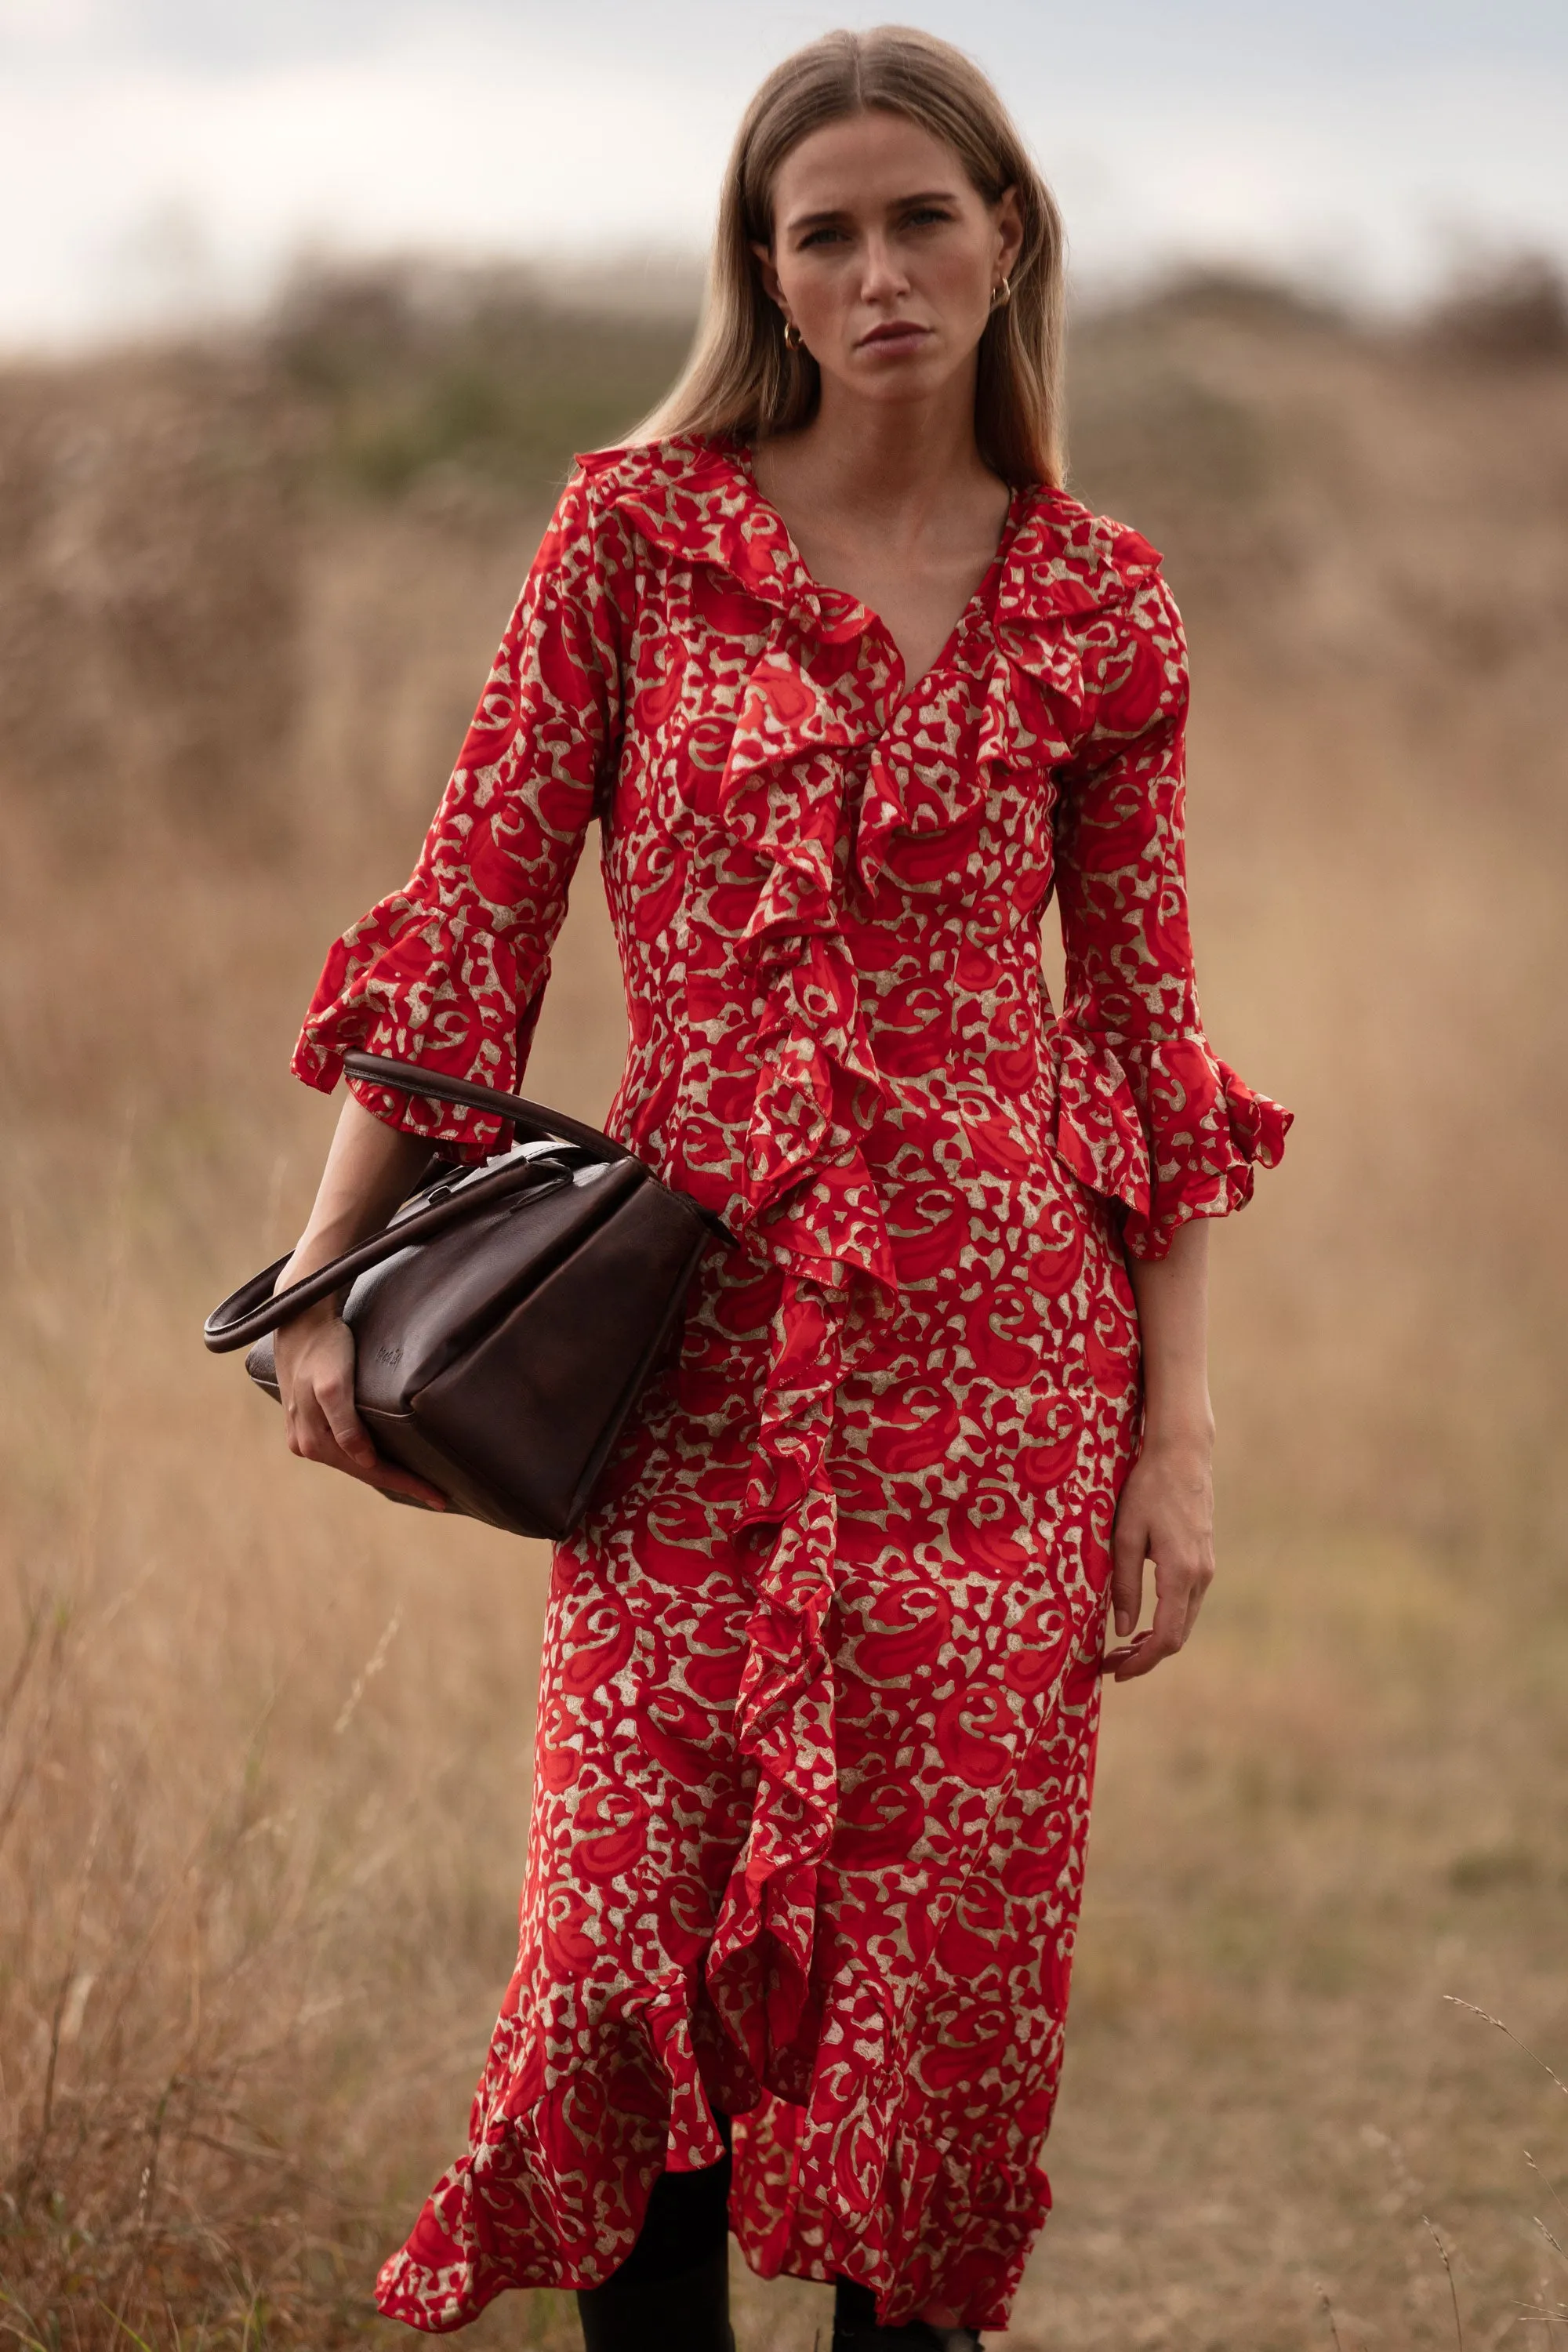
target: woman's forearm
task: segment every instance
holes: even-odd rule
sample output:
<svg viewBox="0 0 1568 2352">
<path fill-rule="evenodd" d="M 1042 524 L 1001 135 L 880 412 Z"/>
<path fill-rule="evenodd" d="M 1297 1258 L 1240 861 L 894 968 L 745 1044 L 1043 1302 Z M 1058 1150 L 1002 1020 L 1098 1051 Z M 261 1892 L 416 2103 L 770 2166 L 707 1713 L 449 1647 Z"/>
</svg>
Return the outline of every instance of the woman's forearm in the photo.
<svg viewBox="0 0 1568 2352">
<path fill-rule="evenodd" d="M 1208 1228 L 1205 1220 L 1194 1220 L 1176 1230 L 1168 1255 L 1161 1260 L 1129 1258 L 1128 1267 L 1137 1304 L 1142 1335 L 1144 1394 L 1144 1448 L 1211 1447 L 1215 1433 L 1207 1371 Z"/>
<path fill-rule="evenodd" d="M 310 1216 L 279 1285 L 298 1280 L 383 1228 L 409 1191 L 432 1154 L 428 1140 L 403 1134 L 370 1114 L 351 1093 L 344 1100 Z"/>
</svg>

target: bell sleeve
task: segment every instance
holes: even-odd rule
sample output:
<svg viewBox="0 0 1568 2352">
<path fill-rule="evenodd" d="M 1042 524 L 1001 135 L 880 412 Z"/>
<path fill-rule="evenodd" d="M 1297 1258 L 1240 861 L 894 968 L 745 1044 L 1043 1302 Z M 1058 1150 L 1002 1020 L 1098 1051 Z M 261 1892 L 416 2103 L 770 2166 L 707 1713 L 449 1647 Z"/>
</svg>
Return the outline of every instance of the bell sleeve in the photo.
<svg viewBox="0 0 1568 2352">
<path fill-rule="evenodd" d="M 291 1060 L 296 1076 L 326 1092 L 336 1086 L 346 1053 L 357 1050 L 422 1064 L 445 1075 L 513 1090 L 523 1074 L 574 870 L 618 746 L 618 659 L 615 609 L 598 560 L 586 478 L 580 470 L 564 492 L 530 572 L 412 877 L 353 925 L 331 950 Z M 349 1080 L 353 1092 L 371 1112 L 405 1132 L 436 1139 L 464 1158 L 482 1159 L 501 1136 L 501 1123 L 479 1112 Z"/>
<path fill-rule="evenodd" d="M 1213 1051 L 1204 1033 L 1195 989 L 1187 903 L 1184 829 L 1184 751 L 1189 683 L 1183 625 L 1152 551 L 1133 533 L 1121 533 L 1116 550 L 1123 596 L 1088 635 L 1085 679 L 1095 698 L 1093 722 L 1078 757 L 1060 775 L 1057 823 L 1057 887 L 1065 950 L 1066 991 L 1053 1041 L 1058 1070 L 1057 1150 L 1082 1181 L 1122 1203 L 1124 1246 L 1139 1257 L 1163 1257 L 1177 1228 L 1191 1218 L 1225 1216 L 1250 1200 L 1256 1167 L 1278 1164 L 1292 1114 L 1248 1087 Z"/>
</svg>

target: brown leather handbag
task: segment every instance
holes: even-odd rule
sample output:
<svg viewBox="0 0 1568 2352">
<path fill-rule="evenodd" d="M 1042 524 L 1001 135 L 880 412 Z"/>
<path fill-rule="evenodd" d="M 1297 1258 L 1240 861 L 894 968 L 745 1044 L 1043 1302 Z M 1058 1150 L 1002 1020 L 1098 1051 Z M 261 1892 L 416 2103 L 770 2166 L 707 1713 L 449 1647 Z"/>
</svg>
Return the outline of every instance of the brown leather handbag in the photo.
<svg viewBox="0 0 1568 2352">
<path fill-rule="evenodd" d="M 396 1061 L 359 1054 L 345 1057 L 349 1074 L 379 1086 L 490 1111 L 511 1124 L 512 1146 L 471 1169 L 440 1161 L 381 1233 L 275 1297 L 272 1288 L 287 1257 L 261 1271 L 209 1315 L 203 1334 L 211 1351 L 247 1349 L 247 1371 L 278 1399 L 271 1333 L 310 1306 L 347 1287 L 342 1313 L 356 1337 L 356 1408 L 381 1454 L 437 1486 L 457 1510 L 522 1536 L 560 1538 L 581 1519 L 618 1433 L 679 1320 L 688 1284 L 705 1248 L 725 1228 L 687 1196 L 668 1189 L 625 1147 L 589 1127 L 521 1098 Z"/>
</svg>

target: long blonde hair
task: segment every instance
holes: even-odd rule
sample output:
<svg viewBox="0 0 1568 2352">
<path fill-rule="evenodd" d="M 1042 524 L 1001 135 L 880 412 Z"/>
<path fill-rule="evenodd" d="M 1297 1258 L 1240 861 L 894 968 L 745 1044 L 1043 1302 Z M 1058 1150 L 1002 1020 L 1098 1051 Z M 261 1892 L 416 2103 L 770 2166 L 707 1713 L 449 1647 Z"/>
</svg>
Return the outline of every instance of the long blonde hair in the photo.
<svg viewBox="0 0 1568 2352">
<path fill-rule="evenodd" d="M 773 244 L 773 190 L 780 164 L 800 141 L 831 123 L 872 110 L 902 115 L 956 150 L 971 183 L 989 205 L 1015 187 L 1025 234 L 1011 276 L 1012 299 L 989 318 L 979 345 L 974 430 L 984 462 L 1010 483 L 1061 485 L 1065 468 L 1063 376 L 1064 236 L 1058 208 L 995 89 L 979 68 L 958 48 L 922 30 L 889 25 L 865 32 L 834 31 L 795 53 L 773 69 L 753 97 L 739 128 L 723 182 L 703 320 L 683 375 L 637 433 L 641 441 L 679 433 L 752 441 L 803 425 L 816 413 L 821 373 L 808 352 L 784 344 L 782 313 L 764 292 L 752 243 Z"/>
</svg>

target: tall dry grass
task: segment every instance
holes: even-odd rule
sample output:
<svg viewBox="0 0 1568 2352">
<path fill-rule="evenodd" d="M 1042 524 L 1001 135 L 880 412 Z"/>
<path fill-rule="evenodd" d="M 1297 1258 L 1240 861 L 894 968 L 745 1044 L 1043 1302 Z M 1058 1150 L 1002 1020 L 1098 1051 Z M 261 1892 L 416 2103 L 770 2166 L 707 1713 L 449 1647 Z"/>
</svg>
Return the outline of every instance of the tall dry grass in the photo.
<svg viewBox="0 0 1568 2352">
<path fill-rule="evenodd" d="M 0 1712 L 0 2339 L 48 2347 L 328 2345 L 389 2335 L 367 2305 L 373 2268 L 455 2147 L 509 1959 L 523 1843 L 542 1556 L 473 1527 L 432 1526 L 286 1457 L 272 1410 L 195 1339 L 205 1307 L 298 1229 L 333 1113 L 284 1075 L 291 1032 L 326 939 L 405 869 L 535 534 L 555 467 L 614 347 L 625 415 L 656 387 L 670 330 L 570 338 L 521 310 L 500 332 L 477 299 L 400 307 L 384 286 L 336 343 L 330 301 L 243 351 L 153 354 L 0 381 L 0 775 L 8 827 L 0 943 L 7 1227 Z M 1564 1990 L 1563 1264 L 1552 1240 L 1565 1159 L 1556 942 L 1567 804 L 1553 655 L 1568 604 L 1568 409 L 1556 353 L 1478 332 L 1380 340 L 1254 290 L 1196 286 L 1079 335 L 1077 463 L 1084 491 L 1163 542 L 1192 625 L 1199 688 L 1192 833 L 1206 1013 L 1224 1052 L 1301 1113 L 1287 1167 L 1215 1249 L 1225 1565 L 1198 1645 L 1147 1688 L 1111 1694 L 1055 2175 L 1059 2207 L 1022 2297 L 1012 2342 L 1069 2352 L 1328 2346 L 1394 2347 L 1452 2341 L 1447 2281 L 1421 2215 L 1443 2232 L 1473 2346 L 1526 2340 L 1523 2308 L 1558 2293 L 1529 2217 L 1568 2164 L 1561 2102 L 1510 2045 L 1442 1996 L 1474 1999 L 1558 2060 L 1568 2046 Z M 532 1069 L 535 1090 L 592 1118 L 612 1090 L 622 1035 L 612 950 L 586 875 Z M 818 2290 L 743 2287 L 742 2342 L 804 2352 L 823 2315 Z M 545 2297 L 509 2299 L 473 2331 L 478 2345 L 569 2343 L 569 2313 Z M 505 394 L 531 334 L 556 409 L 510 416 Z"/>
</svg>

